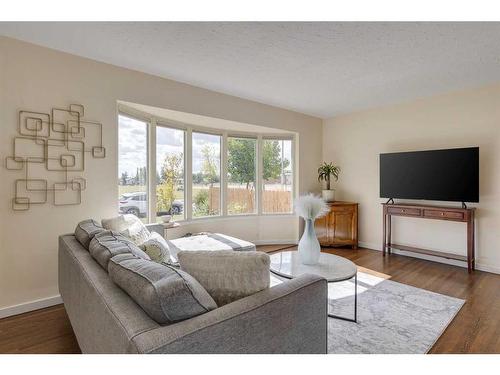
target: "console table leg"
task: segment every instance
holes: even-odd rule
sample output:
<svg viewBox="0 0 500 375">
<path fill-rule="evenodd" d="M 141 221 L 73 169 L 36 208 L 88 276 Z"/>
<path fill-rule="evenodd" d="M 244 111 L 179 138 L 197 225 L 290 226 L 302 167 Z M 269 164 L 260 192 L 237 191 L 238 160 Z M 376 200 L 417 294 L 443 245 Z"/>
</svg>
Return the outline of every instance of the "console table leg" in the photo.
<svg viewBox="0 0 500 375">
<path fill-rule="evenodd" d="M 474 272 L 475 268 L 475 216 L 475 212 L 472 212 L 472 224 L 471 222 L 472 230 L 472 269 Z"/>
<path fill-rule="evenodd" d="M 383 238 L 382 249 L 383 255 L 385 258 L 386 252 L 386 240 L 387 236 L 386 229 L 387 217 L 384 208 L 383 217 Z"/>
<path fill-rule="evenodd" d="M 475 243 L 474 245 L 475 240 L 474 235 L 474 217 L 472 212 L 469 216 L 467 223 L 467 258 L 468 272 L 471 273 L 474 269 L 474 263 L 475 253 L 474 249 Z"/>
<path fill-rule="evenodd" d="M 391 239 L 392 234 L 391 233 L 392 219 L 391 215 L 387 215 L 387 253 L 390 254 L 392 253 L 391 244 L 392 240 Z"/>
</svg>

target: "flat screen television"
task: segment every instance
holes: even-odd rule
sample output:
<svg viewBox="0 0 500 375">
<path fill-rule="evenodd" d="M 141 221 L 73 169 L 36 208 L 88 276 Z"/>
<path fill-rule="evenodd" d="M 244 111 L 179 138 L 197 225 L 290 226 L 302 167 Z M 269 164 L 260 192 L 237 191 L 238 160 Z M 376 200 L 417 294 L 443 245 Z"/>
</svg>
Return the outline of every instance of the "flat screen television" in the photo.
<svg viewBox="0 0 500 375">
<path fill-rule="evenodd" d="M 479 202 L 479 147 L 472 147 L 468 148 L 461 148 L 425 151 L 389 153 L 380 154 L 380 198 L 415 199 L 445 201 L 472 202 Z"/>
</svg>

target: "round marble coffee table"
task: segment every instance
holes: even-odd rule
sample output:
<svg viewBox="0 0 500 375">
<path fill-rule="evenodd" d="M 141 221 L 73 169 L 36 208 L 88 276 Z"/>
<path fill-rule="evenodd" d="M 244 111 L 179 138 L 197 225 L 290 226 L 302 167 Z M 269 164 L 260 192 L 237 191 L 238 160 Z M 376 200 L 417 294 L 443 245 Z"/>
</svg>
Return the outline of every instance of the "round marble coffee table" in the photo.
<svg viewBox="0 0 500 375">
<path fill-rule="evenodd" d="M 329 317 L 355 322 L 357 322 L 357 266 L 351 261 L 345 258 L 331 254 L 325 253 L 321 253 L 319 263 L 315 265 L 306 265 L 302 264 L 297 251 L 280 252 L 270 255 L 271 262 L 270 267 L 271 272 L 279 276 L 290 279 L 303 274 L 315 274 L 324 277 L 330 283 L 343 281 L 355 278 L 354 311 L 354 318 L 350 318 L 334 315 L 329 313 Z"/>
</svg>

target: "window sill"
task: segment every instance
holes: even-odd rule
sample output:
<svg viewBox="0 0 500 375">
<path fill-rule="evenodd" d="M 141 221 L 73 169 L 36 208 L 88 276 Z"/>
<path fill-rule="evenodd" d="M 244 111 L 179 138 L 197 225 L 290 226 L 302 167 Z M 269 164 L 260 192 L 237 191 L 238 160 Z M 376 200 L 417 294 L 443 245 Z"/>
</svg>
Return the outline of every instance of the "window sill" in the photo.
<svg viewBox="0 0 500 375">
<path fill-rule="evenodd" d="M 176 221 L 173 223 L 178 224 L 174 227 L 180 227 L 192 224 L 198 223 L 218 221 L 237 220 L 253 219 L 268 218 L 281 218 L 298 217 L 290 212 L 289 214 L 264 214 L 260 215 L 254 214 L 230 215 L 222 216 L 209 216 L 205 217 L 193 218 L 190 220 L 184 220 Z M 171 229 L 170 227 L 166 229 Z"/>
</svg>

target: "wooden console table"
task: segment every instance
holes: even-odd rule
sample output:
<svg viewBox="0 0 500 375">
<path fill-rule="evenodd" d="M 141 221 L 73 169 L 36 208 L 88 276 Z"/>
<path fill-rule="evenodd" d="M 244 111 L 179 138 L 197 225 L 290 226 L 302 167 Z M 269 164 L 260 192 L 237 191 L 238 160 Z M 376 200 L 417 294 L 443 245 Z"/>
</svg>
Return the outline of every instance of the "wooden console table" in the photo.
<svg viewBox="0 0 500 375">
<path fill-rule="evenodd" d="M 407 204 L 383 203 L 383 256 L 391 253 L 391 249 L 397 249 L 405 251 L 435 256 L 467 262 L 468 273 L 471 273 L 475 267 L 475 231 L 474 220 L 475 208 L 458 208 Z M 467 256 L 465 256 L 437 251 L 423 249 L 404 245 L 393 244 L 391 237 L 391 221 L 392 216 L 408 217 L 450 221 L 463 222 L 467 224 Z"/>
</svg>

